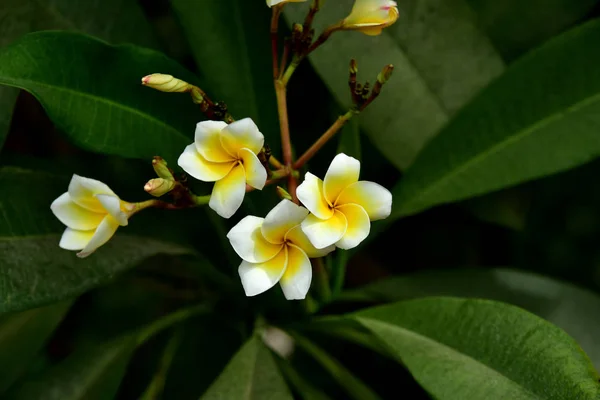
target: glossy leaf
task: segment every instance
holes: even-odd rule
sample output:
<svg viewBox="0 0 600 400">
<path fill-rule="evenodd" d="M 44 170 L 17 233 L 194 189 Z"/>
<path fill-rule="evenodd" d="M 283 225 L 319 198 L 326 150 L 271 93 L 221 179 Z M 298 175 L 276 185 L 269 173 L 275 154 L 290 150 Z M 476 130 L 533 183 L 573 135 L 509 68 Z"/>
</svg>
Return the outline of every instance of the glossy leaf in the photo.
<svg viewBox="0 0 600 400">
<path fill-rule="evenodd" d="M 450 270 L 430 271 L 395 277 L 378 281 L 361 288 L 343 293 L 340 300 L 364 302 L 391 302 L 429 296 L 452 296 L 481 298 L 506 302 L 523 308 L 545 319 L 563 329 L 579 343 L 595 364 L 596 368 L 600 369 L 600 346 L 594 333 L 600 331 L 600 322 L 596 317 L 600 304 L 600 296 L 584 289 L 546 277 L 526 272 L 507 269 L 494 269 L 492 270 Z"/>
<path fill-rule="evenodd" d="M 40 173 L 14 168 L 2 168 L 0 172 L 0 185 L 3 189 L 0 193 L 0 313 L 26 309 L 76 296 L 91 288 L 108 281 L 116 274 L 134 266 L 145 258 L 159 254 L 188 255 L 190 251 L 180 246 L 150 239 L 146 237 L 128 236 L 123 233 L 123 228 L 104 246 L 91 256 L 85 259 L 79 259 L 74 252 L 63 250 L 58 247 L 60 236 L 64 228 L 51 212 L 49 206 L 53 200 L 66 191 L 68 182 L 50 174 Z"/>
<path fill-rule="evenodd" d="M 271 13 L 268 7 L 244 0 L 195 1 L 181 0 L 173 0 L 171 3 L 184 29 L 191 47 L 192 53 L 200 71 L 207 83 L 206 92 L 216 101 L 224 101 L 233 116 L 238 119 L 249 117 L 253 118 L 265 136 L 265 141 L 277 155 L 279 150 L 279 129 L 273 79 L 269 30 Z"/>
<path fill-rule="evenodd" d="M 478 28 L 472 14 L 464 0 L 409 0 L 398 2 L 401 18 L 380 36 L 374 37 L 355 32 L 340 32 L 335 34 L 319 49 L 310 56 L 311 63 L 339 102 L 347 107 L 351 104 L 347 81 L 349 60 L 356 57 L 359 68 L 359 80 L 373 82 L 384 65 L 393 63 L 395 70 L 392 79 L 388 81 L 380 97 L 359 118 L 361 127 L 375 145 L 396 167 L 403 169 L 410 165 L 425 143 L 434 136 L 455 112 L 483 87 L 504 70 L 503 62 L 487 39 Z M 343 18 L 350 12 L 354 0 L 338 0 L 326 2 L 317 16 L 316 23 L 317 32 Z M 284 12 L 289 22 L 303 22 L 309 4 L 287 6 Z"/>
<path fill-rule="evenodd" d="M 218 399 L 238 399 L 242 400 L 257 399 L 293 399 L 284 381 L 270 352 L 256 335 L 246 342 L 229 363 L 219 377 L 202 397 L 203 400 Z"/>
<path fill-rule="evenodd" d="M 413 214 L 436 205 L 465 199 L 578 166 L 600 155 L 600 144 L 597 133 L 600 126 L 600 70 L 595 67 L 600 58 L 596 50 L 600 35 L 600 21 L 592 21 L 555 39 L 521 59 L 466 107 L 425 149 L 394 190 L 396 206 L 391 216 L 396 217 Z"/>
<path fill-rule="evenodd" d="M 25 370 L 33 358 L 45 344 L 65 315 L 72 302 L 66 302 L 13 314 L 7 314 L 0 318 L 0 364 L 8 367 L 0 375 L 0 394 L 4 392 Z"/>
<path fill-rule="evenodd" d="M 154 51 L 129 45 L 112 46 L 94 38 L 78 34 L 62 32 L 41 32 L 28 35 L 0 51 L 0 84 L 22 88 L 30 92 L 40 101 L 55 124 L 78 146 L 95 152 L 118 155 L 125 157 L 149 159 L 158 154 L 169 160 L 175 160 L 192 138 L 195 124 L 202 116 L 187 95 L 162 93 L 142 86 L 139 81 L 144 75 L 154 72 L 167 72 L 188 81 L 196 82 L 196 78 L 179 65 L 162 54 Z"/>
<path fill-rule="evenodd" d="M 380 339 L 409 370 L 415 378 L 434 398 L 442 400 L 537 399 L 597 399 L 600 394 L 599 376 L 574 340 L 561 330 L 536 316 L 513 306 L 486 300 L 472 300 L 453 298 L 429 298 L 398 303 L 357 312 L 353 317 Z"/>
</svg>

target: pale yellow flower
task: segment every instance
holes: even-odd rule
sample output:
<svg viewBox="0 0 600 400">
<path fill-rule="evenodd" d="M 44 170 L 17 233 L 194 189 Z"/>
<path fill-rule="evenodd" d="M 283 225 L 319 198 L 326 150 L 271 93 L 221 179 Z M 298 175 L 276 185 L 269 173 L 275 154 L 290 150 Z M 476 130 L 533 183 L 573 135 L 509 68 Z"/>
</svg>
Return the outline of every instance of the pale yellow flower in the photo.
<svg viewBox="0 0 600 400">
<path fill-rule="evenodd" d="M 209 206 L 221 216 L 225 218 L 230 218 L 242 204 L 246 191 L 246 184 L 260 190 L 264 187 L 267 177 L 267 173 L 257 156 L 264 144 L 264 137 L 250 117 L 228 125 L 221 121 L 205 121 L 197 124 L 195 136 L 195 142 L 187 147 L 178 159 L 179 166 L 190 175 L 199 180 L 207 182 L 216 182 L 211 195 Z"/>
<path fill-rule="evenodd" d="M 307 0 L 266 0 L 266 3 L 268 7 L 272 7 L 280 4 L 282 5 L 286 3 L 293 2 L 304 2 Z"/>
<path fill-rule="evenodd" d="M 67 228 L 62 235 L 59 245 L 63 249 L 80 251 L 77 255 L 82 258 L 88 256 L 110 239 L 119 227 L 128 225 L 128 219 L 135 209 L 135 205 L 121 200 L 108 186 L 101 182 L 93 179 L 73 175 L 67 192 L 56 199 L 51 205 L 51 209 L 54 214 Z"/>
<path fill-rule="evenodd" d="M 342 21 L 342 29 L 357 30 L 369 35 L 374 36 L 379 35 L 383 29 L 395 23 L 399 16 L 399 12 L 395 1 L 387 0 L 356 0 L 350 15 Z"/>
<path fill-rule="evenodd" d="M 370 231 L 370 221 L 383 219 L 391 214 L 392 196 L 388 189 L 376 183 L 367 181 L 358 181 L 360 170 L 360 161 L 341 153 L 334 158 L 327 172 L 323 181 L 311 173 L 307 173 L 304 181 L 297 189 L 297 197 L 311 213 L 301 224 L 302 230 L 316 248 L 325 248 L 334 244 L 338 247 L 344 249 L 351 249 L 361 243 L 368 235 Z"/>
<path fill-rule="evenodd" d="M 254 296 L 264 292 L 279 282 L 285 296 L 289 300 L 304 299 L 310 287 L 312 276 L 312 270 L 309 258 L 322 257 L 334 250 L 334 246 L 317 249 L 312 245 L 301 229 L 300 224 L 308 214 L 308 210 L 284 199 L 263 218 L 252 216 L 247 216 L 231 229 L 227 235 L 235 251 L 243 260 L 238 270 L 245 292 L 247 296 Z"/>
</svg>

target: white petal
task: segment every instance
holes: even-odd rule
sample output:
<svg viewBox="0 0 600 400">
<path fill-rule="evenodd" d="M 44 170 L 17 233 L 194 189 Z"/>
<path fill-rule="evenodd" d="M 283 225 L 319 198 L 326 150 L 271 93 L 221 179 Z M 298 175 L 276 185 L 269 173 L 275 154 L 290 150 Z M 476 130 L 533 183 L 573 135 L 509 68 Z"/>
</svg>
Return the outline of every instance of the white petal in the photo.
<svg viewBox="0 0 600 400">
<path fill-rule="evenodd" d="M 238 270 L 244 290 L 247 296 L 254 296 L 262 293 L 274 286 L 280 279 L 286 269 L 287 261 L 287 250 L 285 247 L 273 258 L 263 263 L 250 263 L 246 261 L 242 262 Z"/>
<path fill-rule="evenodd" d="M 368 215 L 364 209 L 360 206 L 355 204 L 348 204 L 335 208 L 345 215 L 348 224 L 344 236 L 336 243 L 336 247 L 347 250 L 356 247 L 370 234 L 370 220 Z"/>
<path fill-rule="evenodd" d="M 98 194 L 116 195 L 107 185 L 97 180 L 92 179 L 79 176 L 74 174 L 69 185 L 68 192 L 71 198 L 76 204 L 89 210 L 100 213 L 105 213 L 104 209 L 98 200 L 94 196 Z"/>
<path fill-rule="evenodd" d="M 107 215 L 98 227 L 90 240 L 77 256 L 81 258 L 85 258 L 94 252 L 98 248 L 106 243 L 115 233 L 119 226 L 119 224 L 111 215 Z"/>
<path fill-rule="evenodd" d="M 299 206 L 288 200 L 284 199 L 273 208 L 266 216 L 261 228 L 263 236 L 270 242 L 276 244 L 284 243 L 285 236 L 288 231 L 302 222 L 308 214 L 308 210 L 303 207 Z"/>
<path fill-rule="evenodd" d="M 258 190 L 262 190 L 265 185 L 267 178 L 267 172 L 265 168 L 261 163 L 257 156 L 249 149 L 243 148 L 238 153 L 243 163 L 246 175 L 246 180 L 247 184 Z"/>
<path fill-rule="evenodd" d="M 71 200 L 69 193 L 68 192 L 55 199 L 50 207 L 55 216 L 65 225 L 70 228 L 78 230 L 95 230 L 107 213 L 96 213 L 80 206 Z"/>
<path fill-rule="evenodd" d="M 199 180 L 206 182 L 213 182 L 223 178 L 229 173 L 235 164 L 235 162 L 219 163 L 210 162 L 204 159 L 197 151 L 195 144 L 191 144 L 186 147 L 184 151 L 180 156 L 178 160 L 178 164 L 186 173 Z"/>
<path fill-rule="evenodd" d="M 384 187 L 376 183 L 368 181 L 360 181 L 351 185 L 344 189 L 338 198 L 337 205 L 350 204 L 357 204 L 364 208 L 372 222 L 373 221 L 386 218 L 390 215 L 392 206 L 392 195 L 390 191 Z"/>
<path fill-rule="evenodd" d="M 257 155 L 260 152 L 264 144 L 264 137 L 254 122 L 249 117 L 229 124 L 221 133 L 221 142 L 225 150 L 234 157 L 238 157 L 238 153 L 242 148 L 246 148 Z"/>
<path fill-rule="evenodd" d="M 242 203 L 246 192 L 246 180 L 244 168 L 241 164 L 238 164 L 222 179 L 216 182 L 213 189 L 209 203 L 209 207 L 219 214 L 222 218 L 230 218 L 238 210 Z"/>
<path fill-rule="evenodd" d="M 83 249 L 89 243 L 92 238 L 94 234 L 95 230 L 86 230 L 86 231 L 67 228 L 64 232 L 59 243 L 59 247 L 67 250 L 71 250 L 78 251 Z"/>
<path fill-rule="evenodd" d="M 323 186 L 323 191 L 326 199 L 330 205 L 334 205 L 340 193 L 348 186 L 358 181 L 360 170 L 360 163 L 357 159 L 350 157 L 343 153 L 339 153 L 333 160 L 325 176 Z"/>
<path fill-rule="evenodd" d="M 300 300 L 305 298 L 310 288 L 312 277 L 312 267 L 308 256 L 299 248 L 293 245 L 287 245 L 288 255 L 288 261 L 286 269 L 280 281 L 281 288 L 287 300 Z"/>
<path fill-rule="evenodd" d="M 317 218 L 315 215 L 311 214 L 302 222 L 301 226 L 302 230 L 317 249 L 323 249 L 334 244 L 340 240 L 346 232 L 347 226 L 347 222 L 344 214 L 336 210 L 331 218 L 325 220 Z"/>
<path fill-rule="evenodd" d="M 197 124 L 195 134 L 195 146 L 200 155 L 202 155 L 205 160 L 212 162 L 225 162 L 232 161 L 233 157 L 225 151 L 225 150 L 222 146 L 220 136 L 222 131 L 227 125 L 227 123 L 220 121 L 204 121 Z"/>
<path fill-rule="evenodd" d="M 323 190 L 323 181 L 309 172 L 306 173 L 304 181 L 298 187 L 296 193 L 298 198 L 311 213 L 322 219 L 329 219 L 333 214 L 333 210 L 326 200 Z"/>
<path fill-rule="evenodd" d="M 128 226 L 128 220 L 127 216 L 121 209 L 121 203 L 119 198 L 115 196 L 109 195 L 96 195 L 96 197 L 100 202 L 105 209 L 107 213 L 111 215 L 121 226 Z"/>
<path fill-rule="evenodd" d="M 248 216 L 244 218 L 228 232 L 227 237 L 237 254 L 244 260 L 251 263 L 259 263 L 267 261 L 275 256 L 281 250 L 282 246 L 269 243 L 263 236 L 261 232 L 261 225 L 265 219 L 253 216 Z"/>
<path fill-rule="evenodd" d="M 286 235 L 285 240 L 298 247 L 306 253 L 309 258 L 316 258 L 323 257 L 335 250 L 335 245 L 331 245 L 326 247 L 322 249 L 318 249 L 314 247 L 308 238 L 301 229 L 301 225 L 298 225 L 288 231 Z"/>
</svg>

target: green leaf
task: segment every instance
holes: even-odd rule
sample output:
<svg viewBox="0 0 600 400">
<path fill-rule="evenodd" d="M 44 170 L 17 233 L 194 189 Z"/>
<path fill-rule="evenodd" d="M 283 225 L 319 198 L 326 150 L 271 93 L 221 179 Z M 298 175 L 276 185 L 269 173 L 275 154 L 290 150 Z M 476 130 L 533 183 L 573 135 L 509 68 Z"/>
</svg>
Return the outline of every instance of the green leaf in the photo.
<svg viewBox="0 0 600 400">
<path fill-rule="evenodd" d="M 0 319 L 0 365 L 8 366 L 0 376 L 0 394 L 4 392 L 25 370 L 34 357 L 45 344 L 65 315 L 72 303 L 67 302 L 17 313 L 4 315 Z"/>
<path fill-rule="evenodd" d="M 222 373 L 202 397 L 203 400 L 220 399 L 293 399 L 280 373 L 270 352 L 264 345 L 259 337 L 254 336 L 246 342 L 229 363 Z"/>
<path fill-rule="evenodd" d="M 0 169 L 0 185 L 3 189 L 0 193 L 0 313 L 31 308 L 79 295 L 89 289 L 108 281 L 116 274 L 134 266 L 146 258 L 159 254 L 185 255 L 190 254 L 189 250 L 180 246 L 143 237 L 123 235 L 123 228 L 104 246 L 93 255 L 85 259 L 80 259 L 72 252 L 58 248 L 60 233 L 65 229 L 51 212 L 49 206 L 53 200 L 66 191 L 69 183 L 52 175 L 8 167 Z"/>
<path fill-rule="evenodd" d="M 271 12 L 268 7 L 245 0 L 226 0 L 197 2 L 185 0 L 173 0 L 171 3 L 187 35 L 194 58 L 202 75 L 209 86 L 205 89 L 212 100 L 225 102 L 233 116 L 238 119 L 250 117 L 255 121 L 265 136 L 265 141 L 276 153 L 280 143 L 278 119 L 273 80 L 272 63 L 269 31 Z"/>
<path fill-rule="evenodd" d="M 27 1 L 19 0 L 5 0 L 0 10 L 0 48 L 5 46 L 17 38 L 23 35 L 29 31 L 31 27 L 30 14 L 32 10 L 31 4 Z M 13 109 L 20 90 L 13 88 L 0 87 L 0 149 L 1 149 L 11 124 Z"/>
<path fill-rule="evenodd" d="M 524 2 L 517 0 L 505 0 L 501 2 L 490 0 L 467 0 L 472 9 L 477 13 L 480 24 L 486 32 L 498 50 L 506 60 L 512 60 L 552 37 L 571 27 L 588 16 L 594 7 L 598 4 L 598 0 L 532 0 Z"/>
<path fill-rule="evenodd" d="M 594 370 L 589 360 L 573 339 L 561 330 L 538 317 L 513 306 L 485 300 L 472 300 L 453 298 L 430 298 L 403 302 L 358 312 L 352 316 L 380 339 L 409 370 L 415 378 L 434 398 L 442 400 L 539 399 L 582 399 L 596 400 L 600 395 L 599 376 Z"/>
<path fill-rule="evenodd" d="M 591 358 L 595 366 L 600 369 L 600 345 L 592 332 L 600 332 L 600 322 L 596 316 L 600 306 L 600 296 L 594 293 L 570 284 L 539 275 L 521 271 L 506 269 L 494 269 L 490 270 L 452 270 L 428 271 L 381 280 L 358 289 L 344 292 L 339 299 L 344 301 L 389 302 L 431 296 L 453 296 L 481 298 L 506 302 L 523 308 L 547 320 L 563 329 L 577 341 Z"/>
<path fill-rule="evenodd" d="M 82 31 L 112 43 L 129 42 L 144 46 L 156 48 L 157 44 L 150 26 L 138 4 L 125 0 L 114 0 L 73 2 L 68 0 L 5 0 L 0 11 L 0 48 L 4 47 L 23 35 L 32 31 L 55 29 Z M 1 87 L 0 92 L 0 148 L 9 129 L 13 110 L 18 93 L 18 89 Z"/>
<path fill-rule="evenodd" d="M 12 400 L 86 400 L 114 399 L 131 357 L 136 348 L 158 333 L 173 325 L 200 313 L 206 313 L 211 310 L 203 304 L 174 312 L 139 330 L 119 337 L 113 340 L 75 351 L 64 360 L 39 377 L 25 381 L 22 385 L 9 392 L 6 398 Z"/>
<path fill-rule="evenodd" d="M 111 46 L 94 38 L 78 34 L 62 32 L 41 32 L 27 35 L 17 42 L 0 50 L 0 84 L 22 88 L 33 94 L 42 104 L 55 124 L 78 146 L 96 152 L 149 160 L 155 155 L 161 155 L 173 163 L 191 140 L 200 113 L 187 95 L 162 93 L 142 86 L 139 80 L 145 75 L 153 72 L 164 71 L 190 82 L 197 82 L 196 78 L 182 67 L 162 54 L 154 51 L 129 45 Z"/>
<path fill-rule="evenodd" d="M 348 65 L 351 58 L 357 58 L 359 69 L 359 80 L 373 82 L 382 68 L 389 63 L 395 66 L 394 75 L 384 88 L 380 98 L 359 116 L 361 127 L 381 153 L 398 168 L 403 169 L 410 165 L 425 143 L 434 136 L 453 114 L 483 87 L 504 70 L 503 61 L 476 25 L 473 16 L 464 0 L 407 0 L 398 2 L 401 17 L 396 24 L 384 30 L 383 35 L 376 37 L 368 36 L 358 32 L 337 32 L 319 49 L 310 56 L 310 61 L 339 103 L 347 107 L 351 105 L 349 89 L 347 85 Z M 317 16 L 316 26 L 318 34 L 325 27 L 339 21 L 349 14 L 354 0 L 327 1 Z M 289 22 L 302 22 L 309 4 L 286 7 L 285 14 Z"/>
<path fill-rule="evenodd" d="M 600 35 L 600 21 L 593 21 L 555 39 L 521 59 L 471 103 L 427 146 L 393 192 L 396 206 L 392 213 L 392 219 L 413 214 L 433 206 L 476 196 L 578 166 L 600 155 L 600 142 L 596 139 L 600 123 L 597 117 L 600 109 L 600 71 L 596 66 L 600 60 L 600 56 L 596 50 Z"/>
</svg>

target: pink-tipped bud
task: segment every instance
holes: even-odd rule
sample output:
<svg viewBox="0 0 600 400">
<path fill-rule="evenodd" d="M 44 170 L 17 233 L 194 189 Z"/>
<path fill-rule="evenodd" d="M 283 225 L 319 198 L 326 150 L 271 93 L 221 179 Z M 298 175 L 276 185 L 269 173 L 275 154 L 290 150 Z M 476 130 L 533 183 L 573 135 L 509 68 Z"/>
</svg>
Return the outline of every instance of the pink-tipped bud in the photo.
<svg viewBox="0 0 600 400">
<path fill-rule="evenodd" d="M 180 93 L 187 92 L 191 90 L 192 86 L 186 82 L 174 77 L 171 75 L 156 73 L 143 77 L 141 81 L 143 85 L 164 92 L 175 92 Z"/>
<path fill-rule="evenodd" d="M 175 186 L 175 181 L 167 179 L 160 178 L 152 179 L 145 184 L 144 189 L 145 191 L 155 197 L 159 197 L 164 195 L 170 192 Z"/>
</svg>

